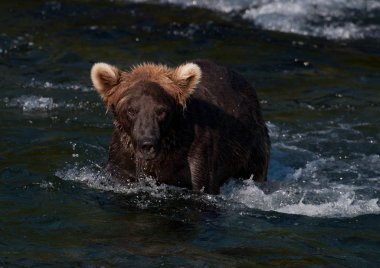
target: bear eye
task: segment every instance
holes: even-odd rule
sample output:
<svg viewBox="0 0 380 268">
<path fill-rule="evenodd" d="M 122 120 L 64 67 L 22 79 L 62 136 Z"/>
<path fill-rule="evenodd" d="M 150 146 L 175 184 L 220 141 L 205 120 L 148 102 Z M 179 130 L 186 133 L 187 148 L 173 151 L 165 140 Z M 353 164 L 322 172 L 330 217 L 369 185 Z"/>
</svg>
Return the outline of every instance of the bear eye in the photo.
<svg viewBox="0 0 380 268">
<path fill-rule="evenodd" d="M 137 114 L 137 110 L 135 108 L 131 107 L 130 106 L 127 110 L 127 112 L 128 116 L 133 117 Z"/>
</svg>

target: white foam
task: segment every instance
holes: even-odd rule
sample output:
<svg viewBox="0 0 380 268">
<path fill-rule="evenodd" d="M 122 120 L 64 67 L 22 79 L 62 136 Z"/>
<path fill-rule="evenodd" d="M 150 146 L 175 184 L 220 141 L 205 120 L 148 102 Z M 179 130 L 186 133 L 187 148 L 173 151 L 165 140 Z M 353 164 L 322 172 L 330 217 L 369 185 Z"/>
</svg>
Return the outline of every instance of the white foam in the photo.
<svg viewBox="0 0 380 268">
<path fill-rule="evenodd" d="M 176 0 L 160 0 L 157 2 L 164 3 L 175 4 L 180 5 L 186 7 L 198 7 L 210 9 L 214 10 L 228 13 L 233 11 L 240 10 L 243 6 L 247 6 L 253 1 L 249 0 L 242 0 L 238 1 L 228 0 L 194 0 L 190 1 Z M 133 1 L 139 3 L 148 2 L 152 2 L 154 1 L 146 0 L 135 0 Z"/>
<path fill-rule="evenodd" d="M 101 167 L 87 166 L 81 167 L 76 166 L 57 171 L 55 175 L 66 181 L 73 181 L 82 183 L 90 187 L 98 190 L 107 191 L 111 191 L 117 193 L 121 193 L 127 195 L 131 195 L 141 193 L 147 193 L 151 196 L 157 198 L 167 198 L 167 197 L 172 189 L 176 189 L 179 193 L 183 189 L 166 185 L 158 185 L 153 178 L 146 177 L 136 182 L 131 183 L 125 182 L 126 183 L 121 183 L 111 177 L 111 175 L 105 172 L 101 171 Z"/>
<path fill-rule="evenodd" d="M 48 81 L 39 81 L 34 78 L 33 78 L 29 84 L 26 85 L 35 88 L 51 89 L 68 90 L 73 90 L 77 91 L 86 92 L 92 91 L 92 88 L 90 87 L 84 86 L 80 84 L 70 83 L 55 83 Z"/>
<path fill-rule="evenodd" d="M 249 7 L 243 12 L 243 18 L 251 20 L 257 25 L 265 29 L 290 33 L 320 37 L 325 37 L 329 39 L 358 39 L 368 37 L 379 37 L 380 25 L 364 25 L 359 22 L 356 22 L 357 18 L 354 13 L 368 13 L 380 8 L 374 1 L 368 0 L 274 0 L 270 1 L 256 1 L 260 3 Z"/>
<path fill-rule="evenodd" d="M 275 211 L 290 214 L 299 214 L 308 216 L 319 217 L 353 217 L 367 214 L 380 213 L 380 208 L 378 204 L 378 199 L 360 200 L 356 200 L 355 197 L 350 197 L 349 192 L 346 195 L 340 196 L 338 200 L 334 202 L 329 202 L 317 205 L 313 204 L 305 204 L 301 202 L 297 204 L 285 206 L 278 209 Z"/>
<path fill-rule="evenodd" d="M 92 104 L 88 101 L 84 102 L 79 102 L 75 104 L 72 102 L 64 102 L 66 101 L 57 102 L 51 97 L 38 96 L 34 95 L 22 95 L 15 98 L 10 99 L 6 97 L 3 100 L 7 107 L 17 107 L 21 108 L 23 112 L 27 113 L 42 112 L 46 112 L 61 108 L 68 109 L 86 109 Z M 98 104 L 93 104 L 96 105 Z"/>
<path fill-rule="evenodd" d="M 254 1 L 248 0 L 202 0 L 192 1 L 170 0 L 160 0 L 160 3 L 164 3 L 177 4 L 185 7 L 196 6 L 226 13 L 240 14 L 245 19 L 250 20 L 256 25 L 264 29 L 289 33 L 293 33 L 310 36 L 323 37 L 330 39 L 357 39 L 369 37 L 377 38 L 380 37 L 380 25 L 368 22 L 364 23 L 368 18 L 379 12 L 380 4 L 377 0 L 258 0 Z M 135 2 L 154 2 L 147 0 L 135 0 Z"/>
<path fill-rule="evenodd" d="M 10 100 L 6 105 L 8 107 L 20 107 L 25 112 L 44 111 L 48 111 L 57 108 L 59 105 L 56 103 L 54 103 L 53 98 L 48 97 L 36 96 L 33 95 L 29 96 L 24 95 Z"/>
<path fill-rule="evenodd" d="M 269 171 L 269 181 L 263 185 L 257 184 L 250 180 L 229 180 L 221 189 L 220 195 L 215 196 L 193 192 L 171 186 L 162 185 L 157 186 L 153 178 L 145 178 L 136 183 L 122 184 L 115 182 L 109 175 L 99 172 L 100 168 L 88 166 L 82 167 L 75 166 L 56 173 L 57 176 L 65 180 L 83 183 L 92 188 L 119 193 L 125 195 L 137 195 L 134 200 L 138 207 L 144 208 L 150 205 L 148 199 L 138 199 L 140 194 L 159 200 L 171 198 L 193 199 L 211 204 L 222 209 L 231 209 L 237 212 L 249 210 L 275 211 L 281 213 L 330 218 L 351 217 L 368 214 L 380 214 L 379 194 L 380 184 L 380 155 L 358 153 L 347 159 L 336 155 L 332 156 L 316 154 L 309 150 L 304 149 L 300 146 L 308 143 L 310 139 L 320 139 L 314 136 L 308 138 L 308 133 L 304 132 L 302 137 L 294 141 L 297 134 L 290 134 L 284 135 L 287 131 L 271 123 L 267 123 L 273 143 Z M 345 124 L 339 124 L 333 130 L 359 134 L 353 125 Z M 331 125 L 326 127 L 331 130 Z"/>
<path fill-rule="evenodd" d="M 249 8 L 244 12 L 243 17 L 247 19 L 253 20 L 255 24 L 265 29 L 291 33 L 321 37 L 325 37 L 329 39 L 358 39 L 368 37 L 379 37 L 380 25 L 362 25 L 358 23 L 354 23 L 350 15 L 355 12 L 367 12 L 366 9 L 370 6 L 374 9 L 380 8 L 370 1 L 359 0 L 355 1 L 331 0 L 327 1 L 321 0 L 317 1 L 307 0 L 274 0 L 272 1 L 263 1 L 261 5 Z"/>
<path fill-rule="evenodd" d="M 302 215 L 316 217 L 338 218 L 341 217 L 353 217 L 366 214 L 376 214 L 380 213 L 380 209 L 378 198 L 367 197 L 358 195 L 357 191 L 365 190 L 366 186 L 358 186 L 338 184 L 331 184 L 324 186 L 317 183 L 311 186 L 303 183 L 295 179 L 288 179 L 282 184 L 275 186 L 276 190 L 269 191 L 261 188 L 254 182 L 250 180 L 239 180 L 231 179 L 222 187 L 220 195 L 216 196 L 204 194 L 198 194 L 176 187 L 164 185 L 157 185 L 153 178 L 142 178 L 139 182 L 121 184 L 112 179 L 109 175 L 98 171 L 92 167 L 88 166 L 82 167 L 75 166 L 70 168 L 56 172 L 56 176 L 68 181 L 80 182 L 91 188 L 104 191 L 109 191 L 125 195 L 133 195 L 137 206 L 141 208 L 148 208 L 153 202 L 145 197 L 141 198 L 142 194 L 156 200 L 173 199 L 181 198 L 184 199 L 197 199 L 209 203 L 218 207 L 232 209 L 237 212 L 248 209 L 256 209 L 264 211 L 275 211 L 281 213 Z"/>
<path fill-rule="evenodd" d="M 223 200 L 229 203 L 233 203 L 235 207 L 245 206 L 252 209 L 258 209 L 266 211 L 274 211 L 289 214 L 305 215 L 305 216 L 334 218 L 345 217 L 353 217 L 368 214 L 376 214 L 380 213 L 380 208 L 378 198 L 360 198 L 356 196 L 355 191 L 359 188 L 342 185 L 332 185 L 328 188 L 311 189 L 306 186 L 295 184 L 284 186 L 274 192 L 267 194 L 252 181 L 248 181 L 240 182 L 232 180 L 221 188 L 221 196 Z"/>
</svg>

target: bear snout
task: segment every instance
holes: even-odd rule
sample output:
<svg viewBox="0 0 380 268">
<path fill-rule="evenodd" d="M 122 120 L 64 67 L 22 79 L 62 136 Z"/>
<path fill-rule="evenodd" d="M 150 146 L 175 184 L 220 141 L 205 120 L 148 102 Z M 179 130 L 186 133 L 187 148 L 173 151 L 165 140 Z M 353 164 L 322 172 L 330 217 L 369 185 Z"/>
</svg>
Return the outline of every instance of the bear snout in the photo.
<svg viewBox="0 0 380 268">
<path fill-rule="evenodd" d="M 143 139 L 138 142 L 138 156 L 144 159 L 145 160 L 152 160 L 157 157 L 160 148 L 159 147 L 159 142 L 152 138 L 149 139 Z"/>
</svg>

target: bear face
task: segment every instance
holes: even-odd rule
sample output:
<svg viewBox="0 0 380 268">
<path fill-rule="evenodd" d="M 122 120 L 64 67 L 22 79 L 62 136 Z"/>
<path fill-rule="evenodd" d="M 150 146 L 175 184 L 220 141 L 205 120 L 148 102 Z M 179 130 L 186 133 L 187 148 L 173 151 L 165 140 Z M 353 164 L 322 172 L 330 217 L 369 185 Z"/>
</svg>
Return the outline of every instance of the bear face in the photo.
<svg viewBox="0 0 380 268">
<path fill-rule="evenodd" d="M 173 119 L 186 107 L 186 100 L 195 89 L 201 78 L 201 73 L 200 69 L 196 64 L 190 63 L 184 64 L 174 69 L 162 65 L 144 64 L 136 67 L 130 72 L 124 72 L 113 66 L 103 63 L 96 63 L 91 70 L 91 77 L 95 88 L 98 92 L 107 106 L 107 110 L 112 109 L 114 116 L 115 125 L 119 127 L 129 138 L 133 147 L 136 158 L 147 160 L 154 160 L 160 155 L 161 141 L 169 129 L 172 128 Z"/>
<path fill-rule="evenodd" d="M 132 143 L 136 153 L 137 157 L 146 160 L 153 160 L 160 154 L 161 140 L 171 127 L 172 120 L 177 112 L 178 108 L 173 97 L 168 94 L 158 83 L 142 81 L 135 84 L 125 93 L 124 97 L 120 100 L 115 108 L 115 118 L 118 123 L 131 138 Z"/>
</svg>

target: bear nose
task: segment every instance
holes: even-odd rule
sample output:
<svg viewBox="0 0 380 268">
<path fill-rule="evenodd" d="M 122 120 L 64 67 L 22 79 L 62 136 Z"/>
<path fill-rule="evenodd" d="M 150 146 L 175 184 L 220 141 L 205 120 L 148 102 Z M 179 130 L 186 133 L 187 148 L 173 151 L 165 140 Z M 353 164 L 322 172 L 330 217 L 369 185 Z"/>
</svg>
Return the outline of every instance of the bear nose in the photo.
<svg viewBox="0 0 380 268">
<path fill-rule="evenodd" d="M 143 139 L 139 144 L 139 151 L 141 156 L 146 160 L 150 160 L 155 158 L 157 154 L 158 146 L 157 141 L 156 143 L 154 139 Z"/>
<path fill-rule="evenodd" d="M 142 143 L 140 147 L 143 153 L 148 154 L 153 152 L 154 150 L 154 143 L 151 141 L 146 141 L 142 142 Z"/>
</svg>

